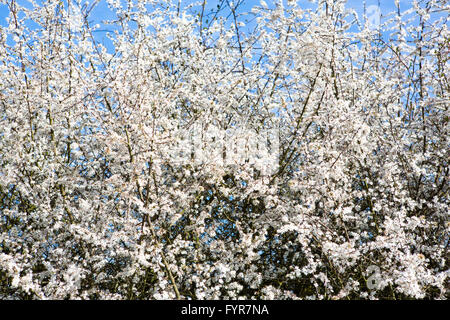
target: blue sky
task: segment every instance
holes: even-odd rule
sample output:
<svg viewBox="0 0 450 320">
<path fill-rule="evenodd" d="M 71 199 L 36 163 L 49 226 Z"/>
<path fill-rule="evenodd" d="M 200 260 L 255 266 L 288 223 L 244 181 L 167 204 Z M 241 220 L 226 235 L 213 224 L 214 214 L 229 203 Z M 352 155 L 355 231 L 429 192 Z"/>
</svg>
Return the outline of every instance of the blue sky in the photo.
<svg viewBox="0 0 450 320">
<path fill-rule="evenodd" d="M 384 15 L 395 10 L 395 0 L 367 0 L 363 1 L 359 0 L 348 0 L 346 7 L 349 8 L 353 8 L 357 13 L 360 19 L 362 20 L 364 9 L 364 4 L 367 9 L 369 21 L 374 22 L 374 26 L 378 24 L 377 17 L 380 13 Z M 109 9 L 105 0 L 100 0 L 100 2 L 95 6 L 90 15 L 91 26 L 98 23 L 101 25 L 101 21 L 113 17 L 112 13 Z M 95 39 L 104 44 L 108 50 L 113 51 L 112 43 L 106 37 L 106 32 L 98 30 L 94 35 Z M 240 12 L 250 12 L 254 6 L 260 6 L 260 0 L 243 0 L 243 2 L 239 9 Z M 8 6 L 4 4 L 0 4 L 0 26 L 7 26 L 6 19 L 9 14 L 9 10 Z M 215 9 L 221 1 L 219 0 L 207 0 L 207 6 L 205 16 L 213 8 Z M 314 8 L 316 5 L 307 0 L 299 0 L 296 2 L 305 8 Z M 407 0 L 400 0 L 401 9 L 403 11 L 411 7 L 411 1 Z M 194 2 L 201 3 L 202 0 L 180 0 L 184 6 Z M 19 4 L 30 7 L 30 3 L 25 0 L 17 0 L 16 2 Z M 87 3 L 91 4 L 95 2 L 94 0 L 81 0 L 80 3 Z M 274 0 L 264 0 L 271 7 Z M 113 28 L 110 26 L 101 29 L 106 30 L 110 30 Z M 42 0 L 36 0 L 36 2 L 45 2 Z M 248 27 L 252 28 L 253 24 L 249 24 Z M 8 43 L 11 44 L 11 39 L 8 39 Z M 234 0 L 235 2 L 239 0 Z"/>
<path fill-rule="evenodd" d="M 394 0 L 366 0 L 365 2 L 367 8 L 371 6 L 378 6 L 378 2 L 380 5 L 380 10 L 383 15 L 394 10 L 395 8 L 395 4 Z M 106 4 L 106 1 L 102 0 L 92 12 L 92 17 L 95 19 L 101 20 L 106 18 L 111 14 Z M 362 16 L 364 5 L 364 1 L 358 0 L 347 0 L 347 7 L 355 9 L 358 14 Z M 9 13 L 9 8 L 4 4 L 0 4 L 0 25 L 6 26 L 6 18 Z M 250 11 L 253 6 L 258 6 L 260 2 L 259 0 L 245 0 L 240 10 L 246 10 Z M 407 0 L 400 0 L 401 6 L 405 10 L 411 6 L 411 1 Z M 214 8 L 221 1 L 217 0 L 208 0 L 208 8 Z M 298 0 L 298 3 L 305 7 L 314 7 L 308 0 Z M 17 3 L 26 5 L 30 3 L 25 0 L 17 0 Z M 185 4 L 193 2 L 192 0 L 181 0 Z M 265 1 L 270 5 L 270 0 Z M 91 0 L 90 3 L 94 2 Z"/>
</svg>

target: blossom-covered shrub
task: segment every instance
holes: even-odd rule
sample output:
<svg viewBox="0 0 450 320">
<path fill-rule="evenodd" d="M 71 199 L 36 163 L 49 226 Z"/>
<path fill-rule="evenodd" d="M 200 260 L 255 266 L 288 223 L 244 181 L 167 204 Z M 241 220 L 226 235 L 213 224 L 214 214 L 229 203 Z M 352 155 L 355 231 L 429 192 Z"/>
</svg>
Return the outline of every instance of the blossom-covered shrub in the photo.
<svg viewBox="0 0 450 320">
<path fill-rule="evenodd" d="M 387 299 L 420 298 L 443 299 L 448 298 L 449 164 L 448 120 L 449 92 L 449 61 L 448 2 L 435 0 L 417 1 L 405 12 L 400 5 L 375 28 L 339 0 L 320 0 L 309 10 L 292 1 L 256 4 L 251 11 L 243 9 L 244 1 L 222 2 L 210 13 L 205 2 L 189 5 L 168 1 L 106 1 L 111 14 L 97 25 L 92 14 L 99 1 L 30 1 L 26 4 L 2 0 L 9 11 L 7 25 L 0 28 L 0 299 Z"/>
</svg>

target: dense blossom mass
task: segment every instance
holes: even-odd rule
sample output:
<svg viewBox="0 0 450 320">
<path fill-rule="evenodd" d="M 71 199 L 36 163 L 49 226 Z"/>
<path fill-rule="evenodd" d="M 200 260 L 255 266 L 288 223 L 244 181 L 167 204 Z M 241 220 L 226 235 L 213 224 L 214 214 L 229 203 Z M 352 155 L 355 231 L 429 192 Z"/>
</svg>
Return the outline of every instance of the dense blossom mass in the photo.
<svg viewBox="0 0 450 320">
<path fill-rule="evenodd" d="M 67 0 L 26 1 L 0 0 L 0 5 L 10 13 L 0 28 L 0 299 L 365 299 L 448 298 L 449 158 L 448 124 L 450 35 L 448 29 L 449 2 L 442 0 L 413 0 L 407 9 L 395 0 L 396 11 L 383 16 L 375 26 L 369 16 L 352 11 L 342 0 L 315 0 L 305 7 L 293 1 L 219 1 L 211 7 L 206 1 L 134 0 L 81 1 Z M 99 4 L 110 9 L 101 22 L 93 13 Z"/>
</svg>

